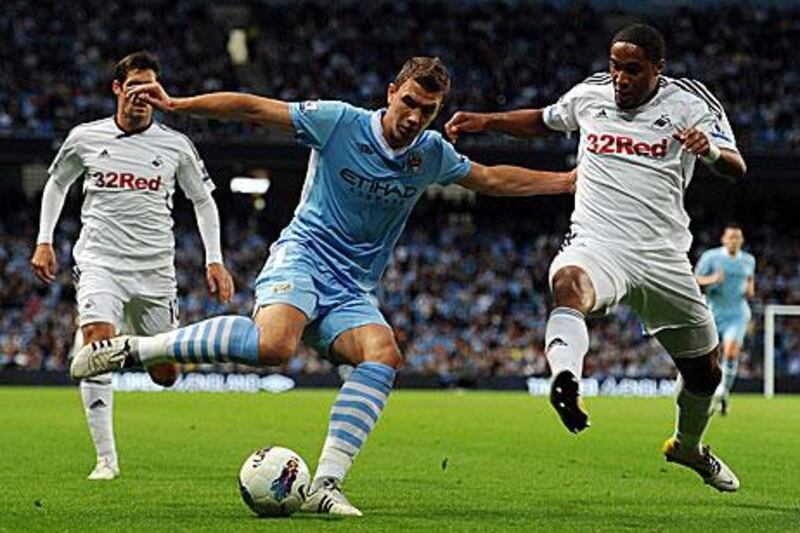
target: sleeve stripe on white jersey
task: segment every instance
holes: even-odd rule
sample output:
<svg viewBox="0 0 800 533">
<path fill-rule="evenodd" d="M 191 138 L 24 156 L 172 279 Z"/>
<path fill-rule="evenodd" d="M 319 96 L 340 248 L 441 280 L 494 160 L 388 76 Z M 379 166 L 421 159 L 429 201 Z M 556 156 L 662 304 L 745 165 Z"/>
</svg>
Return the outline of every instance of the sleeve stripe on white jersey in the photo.
<svg viewBox="0 0 800 533">
<path fill-rule="evenodd" d="M 723 109 L 721 102 L 709 91 L 705 85 L 700 82 L 696 80 L 689 79 L 685 79 L 686 82 L 695 87 L 702 93 L 721 110 Z"/>
<path fill-rule="evenodd" d="M 696 96 L 705 102 L 709 108 L 718 118 L 722 117 L 723 113 L 721 105 L 712 95 L 711 99 L 707 96 L 687 79 L 682 79 L 680 80 L 673 80 L 673 84 L 682 89 Z"/>
<path fill-rule="evenodd" d="M 582 84 L 595 85 L 604 85 L 612 82 L 610 74 L 606 73 L 597 73 L 590 76 L 583 80 Z"/>
</svg>

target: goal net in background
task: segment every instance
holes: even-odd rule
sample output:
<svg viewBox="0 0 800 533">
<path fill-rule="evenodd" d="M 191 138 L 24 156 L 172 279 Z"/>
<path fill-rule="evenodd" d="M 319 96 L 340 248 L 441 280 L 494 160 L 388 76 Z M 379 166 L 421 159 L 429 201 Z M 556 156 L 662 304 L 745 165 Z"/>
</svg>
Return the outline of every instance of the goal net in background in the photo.
<svg viewBox="0 0 800 533">
<path fill-rule="evenodd" d="M 800 305 L 787 305 L 767 304 L 763 310 L 763 389 L 765 398 L 772 398 L 775 393 L 775 387 L 776 375 L 800 376 L 800 318 L 791 319 L 790 317 L 800 317 Z"/>
</svg>

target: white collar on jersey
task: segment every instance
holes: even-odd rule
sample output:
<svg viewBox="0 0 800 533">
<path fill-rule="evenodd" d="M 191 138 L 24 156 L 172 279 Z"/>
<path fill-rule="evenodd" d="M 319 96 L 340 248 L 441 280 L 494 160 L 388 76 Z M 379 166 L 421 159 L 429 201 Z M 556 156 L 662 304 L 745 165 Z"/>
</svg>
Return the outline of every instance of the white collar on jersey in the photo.
<svg viewBox="0 0 800 533">
<path fill-rule="evenodd" d="M 407 146 L 397 149 L 391 148 L 386 141 L 384 134 L 382 123 L 382 118 L 387 109 L 383 108 L 373 112 L 370 121 L 371 129 L 374 136 L 377 140 L 381 148 L 387 157 L 396 158 L 402 156 L 412 147 L 416 144 L 422 133 L 421 131 Z"/>
<path fill-rule="evenodd" d="M 739 260 L 742 256 L 742 249 L 740 249 L 733 255 L 730 254 L 725 246 L 722 246 L 723 256 L 737 260 Z"/>
</svg>

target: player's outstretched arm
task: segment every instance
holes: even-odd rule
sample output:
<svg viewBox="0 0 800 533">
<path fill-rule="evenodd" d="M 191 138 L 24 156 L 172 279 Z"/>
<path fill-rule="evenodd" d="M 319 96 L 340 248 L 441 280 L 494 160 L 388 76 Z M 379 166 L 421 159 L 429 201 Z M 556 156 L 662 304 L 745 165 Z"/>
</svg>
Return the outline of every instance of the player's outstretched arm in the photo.
<svg viewBox="0 0 800 533">
<path fill-rule="evenodd" d="M 737 151 L 718 147 L 710 142 L 707 135 L 701 130 L 693 128 L 680 132 L 674 133 L 673 138 L 681 142 L 683 149 L 695 155 L 710 168 L 712 172 L 722 177 L 735 181 L 741 179 L 745 176 L 747 169 L 745 161 Z"/>
<path fill-rule="evenodd" d="M 526 196 L 574 193 L 577 174 L 577 169 L 567 172 L 556 172 L 533 170 L 515 166 L 507 165 L 486 166 L 472 162 L 471 172 L 458 184 L 479 193 L 494 196 Z"/>
<path fill-rule="evenodd" d="M 188 97 L 171 97 L 158 82 L 133 86 L 126 92 L 129 98 L 138 96 L 157 109 L 166 112 L 182 113 L 224 120 L 233 120 L 253 122 L 268 125 L 274 125 L 289 129 L 293 128 L 290 116 L 288 103 L 281 101 L 245 93 L 225 92 L 212 93 Z"/>
<path fill-rule="evenodd" d="M 551 129 L 546 126 L 543 119 L 543 113 L 541 109 L 526 109 L 506 112 L 491 113 L 459 112 L 455 113 L 445 126 L 445 133 L 455 143 L 460 133 L 473 133 L 485 131 L 495 131 L 522 138 L 534 137 L 552 133 Z"/>
</svg>

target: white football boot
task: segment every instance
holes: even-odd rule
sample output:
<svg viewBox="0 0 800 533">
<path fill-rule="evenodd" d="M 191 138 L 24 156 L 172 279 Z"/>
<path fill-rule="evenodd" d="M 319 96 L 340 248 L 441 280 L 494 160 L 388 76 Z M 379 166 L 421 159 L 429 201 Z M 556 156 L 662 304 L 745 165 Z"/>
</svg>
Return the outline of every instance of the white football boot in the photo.
<svg viewBox="0 0 800 533">
<path fill-rule="evenodd" d="M 702 446 L 700 452 L 682 449 L 680 442 L 673 437 L 666 441 L 663 448 L 664 454 L 668 462 L 674 462 L 694 470 L 706 483 L 721 492 L 736 492 L 740 486 L 739 480 L 730 468 L 710 451 L 710 447 L 706 445 Z"/>
<path fill-rule="evenodd" d="M 340 482 L 334 478 L 329 477 L 313 481 L 312 487 L 307 496 L 301 508 L 302 512 L 327 513 L 332 515 L 362 517 L 361 511 L 351 504 L 347 499 L 342 491 Z"/>
<path fill-rule="evenodd" d="M 83 379 L 121 369 L 125 366 L 130 366 L 134 360 L 132 347 L 133 338 L 129 336 L 119 336 L 112 338 L 93 342 L 84 346 L 72 360 L 70 367 L 70 376 L 76 380 Z"/>
<path fill-rule="evenodd" d="M 99 458 L 98 459 L 95 467 L 88 477 L 88 480 L 99 481 L 112 480 L 120 476 L 120 472 L 119 468 L 116 463 L 112 463 L 110 459 L 105 457 Z"/>
</svg>

